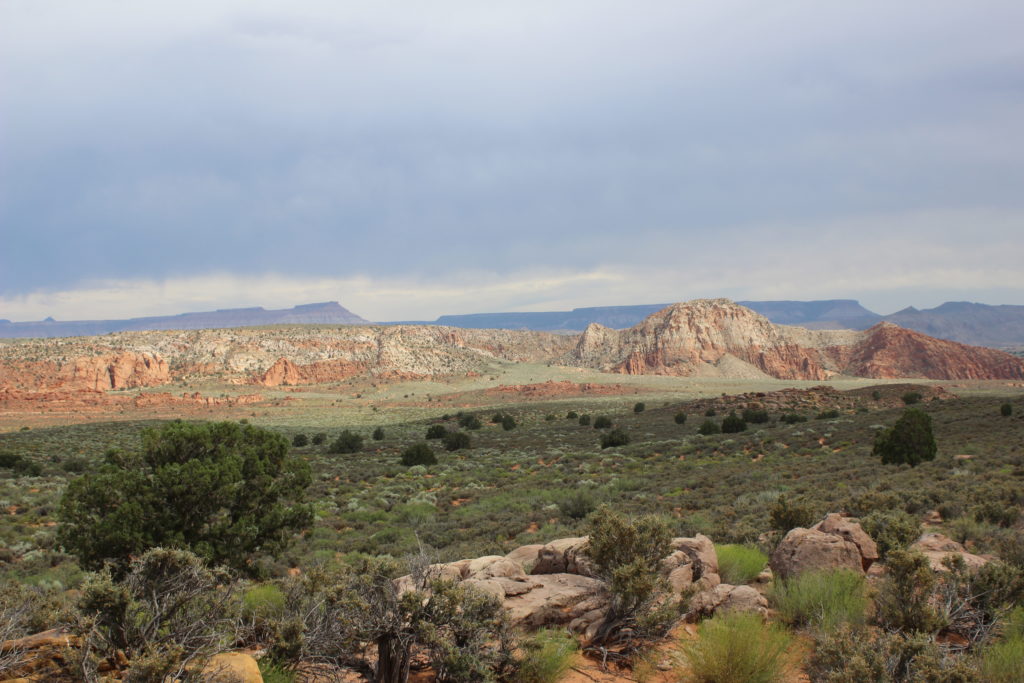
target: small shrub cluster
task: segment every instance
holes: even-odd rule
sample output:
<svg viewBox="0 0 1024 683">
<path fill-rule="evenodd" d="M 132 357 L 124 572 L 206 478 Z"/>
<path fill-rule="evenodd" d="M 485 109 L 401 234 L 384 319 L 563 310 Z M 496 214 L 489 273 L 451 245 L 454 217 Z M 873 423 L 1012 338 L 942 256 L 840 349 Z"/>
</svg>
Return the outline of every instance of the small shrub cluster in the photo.
<svg viewBox="0 0 1024 683">
<path fill-rule="evenodd" d="M 767 564 L 768 558 L 764 553 L 754 547 L 732 544 L 715 546 L 719 565 L 719 573 L 724 584 L 741 585 L 749 583 L 757 577 Z"/>
<path fill-rule="evenodd" d="M 349 430 L 343 430 L 337 438 L 331 444 L 327 451 L 332 454 L 349 454 L 356 453 L 362 450 L 364 444 L 363 437 Z"/>
</svg>

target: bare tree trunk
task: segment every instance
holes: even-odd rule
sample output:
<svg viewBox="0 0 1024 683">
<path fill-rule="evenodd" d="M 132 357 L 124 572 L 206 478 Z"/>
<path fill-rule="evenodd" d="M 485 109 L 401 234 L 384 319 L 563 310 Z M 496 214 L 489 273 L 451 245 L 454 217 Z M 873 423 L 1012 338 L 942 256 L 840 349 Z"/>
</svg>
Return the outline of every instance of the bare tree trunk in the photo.
<svg viewBox="0 0 1024 683">
<path fill-rule="evenodd" d="M 410 654 L 408 648 L 401 637 L 389 634 L 378 636 L 377 645 L 378 660 L 374 679 L 374 683 L 406 683 L 409 677 L 410 663 Z"/>
</svg>

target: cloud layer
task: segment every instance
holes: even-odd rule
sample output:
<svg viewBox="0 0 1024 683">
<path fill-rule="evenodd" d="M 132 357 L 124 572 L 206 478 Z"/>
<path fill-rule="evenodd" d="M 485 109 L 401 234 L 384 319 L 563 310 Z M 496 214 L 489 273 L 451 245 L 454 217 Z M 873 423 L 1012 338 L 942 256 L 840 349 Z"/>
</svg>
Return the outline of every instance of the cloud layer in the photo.
<svg viewBox="0 0 1024 683">
<path fill-rule="evenodd" d="M 290 305 L 329 297 L 373 319 L 434 317 L 435 313 L 647 302 L 720 294 L 748 298 L 858 296 L 882 310 L 963 298 L 1024 303 L 1019 264 L 1024 246 L 1024 43 L 1018 39 L 1024 6 L 1014 1 L 881 3 L 617 2 L 422 3 L 209 1 L 155 2 L 22 0 L 0 4 L 0 79 L 14 96 L 0 98 L 0 318 L 85 317 L 168 313 L 231 305 Z"/>
</svg>

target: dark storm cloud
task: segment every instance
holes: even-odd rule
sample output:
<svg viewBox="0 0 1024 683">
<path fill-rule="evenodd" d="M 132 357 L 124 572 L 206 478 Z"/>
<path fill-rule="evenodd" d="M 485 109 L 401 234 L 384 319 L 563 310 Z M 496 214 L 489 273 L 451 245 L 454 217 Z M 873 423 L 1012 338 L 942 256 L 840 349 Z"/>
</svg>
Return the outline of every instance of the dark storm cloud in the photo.
<svg viewBox="0 0 1024 683">
<path fill-rule="evenodd" d="M 373 282 L 459 281 L 463 272 L 520 282 L 526 272 L 703 271 L 712 257 L 742 263 L 718 289 L 752 299 L 763 289 L 807 294 L 838 289 L 788 262 L 813 242 L 843 270 L 864 271 L 847 295 L 856 296 L 881 262 L 863 243 L 868 234 L 907 270 L 907 288 L 922 287 L 939 268 L 953 287 L 1024 293 L 1020 281 L 987 281 L 1023 249 L 1024 47 L 1018 36 L 1024 9 L 1018 2 L 705 3 L 647 2 L 402 3 L 205 1 L 181 3 L 35 0 L 0 4 L 0 178 L 0 303 L 11 304 L 41 290 L 72 291 L 98 281 L 182 281 L 211 275 L 249 277 L 270 272 L 284 278 L 366 278 Z M 980 226 L 961 222 L 979 211 L 1001 216 L 987 231 L 995 264 L 964 257 L 965 236 Z M 688 297 L 699 285 L 665 275 L 647 300 Z M 585 291 L 603 304 L 620 290 L 609 284 Z M 936 248 L 927 264 L 912 254 L 921 238 Z M 768 283 L 765 264 L 791 266 Z M 853 235 L 829 226 L 860 225 Z M 504 305 L 528 305 L 513 296 Z"/>
</svg>

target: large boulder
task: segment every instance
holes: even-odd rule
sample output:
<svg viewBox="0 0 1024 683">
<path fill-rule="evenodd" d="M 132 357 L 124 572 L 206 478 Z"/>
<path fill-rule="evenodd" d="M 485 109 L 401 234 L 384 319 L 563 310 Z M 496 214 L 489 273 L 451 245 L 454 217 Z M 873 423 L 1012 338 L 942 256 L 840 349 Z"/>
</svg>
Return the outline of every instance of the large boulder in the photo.
<svg viewBox="0 0 1024 683">
<path fill-rule="evenodd" d="M 593 564 L 585 552 L 589 538 L 585 536 L 555 540 L 543 546 L 538 552 L 536 561 L 530 573 L 536 575 L 564 573 L 574 574 L 591 577 L 595 575 Z"/>
<path fill-rule="evenodd" d="M 875 543 L 855 519 L 845 518 L 836 513 L 831 513 L 812 528 L 818 531 L 839 536 L 857 546 L 861 556 L 862 570 L 866 572 L 872 564 L 879 559 L 877 547 Z"/>
<path fill-rule="evenodd" d="M 534 628 L 553 625 L 566 624 L 604 606 L 600 596 L 604 588 L 604 583 L 597 579 L 568 573 L 531 576 L 531 589 L 518 595 L 507 595 L 503 603 L 511 619 L 514 624 Z M 598 599 L 587 603 L 587 609 L 582 612 L 572 610 L 576 605 L 593 598 Z M 578 627 L 586 627 L 577 623 Z"/>
<path fill-rule="evenodd" d="M 64 680 L 66 675 L 70 670 L 75 656 L 70 652 L 81 647 L 82 643 L 81 637 L 64 628 L 57 628 L 0 643 L 0 658 L 12 660 L 9 668 L 4 673 L 4 678 L 16 679 L 21 678 L 27 681 Z"/>
<path fill-rule="evenodd" d="M 857 545 L 839 535 L 819 531 L 815 529 L 795 528 L 788 532 L 771 556 L 770 565 L 774 575 L 784 580 L 796 575 L 809 571 L 848 569 L 859 572 L 864 571 L 861 553 Z"/>
<path fill-rule="evenodd" d="M 203 669 L 201 675 L 201 680 L 205 683 L 263 683 L 263 679 L 256 661 L 251 655 L 238 652 L 229 652 L 215 655 L 209 661 Z"/>
<path fill-rule="evenodd" d="M 927 557 L 931 568 L 935 571 L 948 571 L 942 561 L 949 555 L 954 555 L 962 558 L 967 568 L 973 571 L 988 563 L 988 559 L 984 557 L 967 552 L 963 545 L 941 534 L 935 533 L 928 533 L 921 536 L 910 548 L 920 552 Z"/>
<path fill-rule="evenodd" d="M 673 551 L 684 553 L 693 565 L 694 580 L 698 580 L 707 574 L 719 574 L 719 569 L 717 555 L 714 545 L 710 538 L 702 534 L 698 534 L 692 538 L 679 537 L 672 539 L 671 544 Z"/>
<path fill-rule="evenodd" d="M 505 555 L 506 558 L 520 565 L 526 573 L 530 573 L 537 562 L 539 553 L 544 546 L 543 544 L 532 544 L 519 547 Z"/>
<path fill-rule="evenodd" d="M 735 586 L 727 584 L 720 584 L 695 595 L 690 602 L 690 618 L 707 617 L 719 612 L 750 612 L 766 616 L 768 609 L 768 600 L 754 588 L 749 586 Z"/>
</svg>

